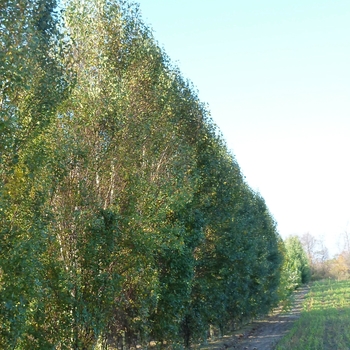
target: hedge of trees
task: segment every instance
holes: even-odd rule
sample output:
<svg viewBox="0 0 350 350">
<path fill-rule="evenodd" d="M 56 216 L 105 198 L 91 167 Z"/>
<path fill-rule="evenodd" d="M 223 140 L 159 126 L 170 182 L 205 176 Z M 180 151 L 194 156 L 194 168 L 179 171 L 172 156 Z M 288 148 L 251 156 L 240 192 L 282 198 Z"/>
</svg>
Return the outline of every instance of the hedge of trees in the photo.
<svg viewBox="0 0 350 350">
<path fill-rule="evenodd" d="M 295 235 L 293 235 L 286 238 L 283 245 L 284 253 L 284 259 L 282 267 L 282 271 L 280 283 L 280 287 L 282 296 L 281 299 L 286 299 L 290 293 L 302 285 L 308 283 L 311 278 L 311 272 L 310 263 L 305 250 L 299 237 Z"/>
<path fill-rule="evenodd" d="M 5 349 L 64 349 L 127 348 L 138 343 L 144 347 L 151 340 L 174 347 L 179 344 L 189 347 L 191 343 L 205 340 L 210 326 L 223 329 L 266 312 L 278 301 L 278 291 L 283 255 L 283 245 L 263 198 L 246 184 L 235 158 L 231 155 L 203 103 L 199 101 L 194 89 L 159 47 L 148 27 L 143 24 L 137 6 L 121 0 L 69 0 L 58 8 L 55 0 L 3 0 L 0 6 L 0 225 L 0 347 Z"/>
</svg>

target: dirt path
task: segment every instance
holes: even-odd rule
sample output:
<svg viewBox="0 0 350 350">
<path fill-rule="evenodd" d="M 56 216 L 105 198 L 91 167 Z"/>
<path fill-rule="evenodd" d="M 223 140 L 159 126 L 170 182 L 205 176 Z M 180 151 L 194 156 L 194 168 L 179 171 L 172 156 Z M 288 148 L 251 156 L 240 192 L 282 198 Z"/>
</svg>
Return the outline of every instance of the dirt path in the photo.
<svg viewBox="0 0 350 350">
<path fill-rule="evenodd" d="M 279 340 L 292 328 L 293 324 L 300 316 L 303 301 L 309 290 L 309 287 L 304 287 L 295 292 L 293 305 L 289 312 L 278 312 L 261 320 L 255 321 L 243 329 L 242 328 L 242 333 L 229 337 L 225 337 L 216 342 L 215 341 L 200 349 L 221 350 L 227 349 L 244 350 L 270 350 L 274 349 Z"/>
</svg>

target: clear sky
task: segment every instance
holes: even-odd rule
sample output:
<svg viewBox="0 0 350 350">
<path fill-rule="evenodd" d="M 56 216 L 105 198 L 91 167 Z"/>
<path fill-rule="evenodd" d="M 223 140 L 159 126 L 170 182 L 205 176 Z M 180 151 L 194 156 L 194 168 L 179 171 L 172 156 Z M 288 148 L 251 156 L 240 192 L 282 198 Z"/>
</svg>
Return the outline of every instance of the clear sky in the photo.
<svg viewBox="0 0 350 350">
<path fill-rule="evenodd" d="M 208 103 L 213 119 L 221 130 L 229 148 L 235 156 L 249 185 L 261 193 L 277 223 L 280 234 L 284 238 L 291 234 L 302 234 L 308 232 L 318 238 L 322 237 L 331 254 L 336 253 L 339 246 L 339 234 L 350 229 L 350 0 L 138 0 L 144 21 L 153 28 L 155 37 L 186 78 L 193 82 L 202 101 Z"/>
</svg>

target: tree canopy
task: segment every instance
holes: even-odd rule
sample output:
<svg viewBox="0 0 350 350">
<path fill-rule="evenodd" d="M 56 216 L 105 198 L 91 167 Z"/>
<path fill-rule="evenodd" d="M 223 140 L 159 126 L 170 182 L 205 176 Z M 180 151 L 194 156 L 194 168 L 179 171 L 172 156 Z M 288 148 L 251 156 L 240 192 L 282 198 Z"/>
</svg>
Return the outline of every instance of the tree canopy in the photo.
<svg viewBox="0 0 350 350">
<path fill-rule="evenodd" d="M 138 6 L 123 0 L 68 0 L 58 8 L 55 0 L 4 0 L 0 6 L 0 153 L 0 305 L 0 346 L 11 349 L 65 349 L 126 348 L 136 344 L 146 345 L 151 340 L 187 346 L 206 339 L 209 326 L 223 329 L 266 312 L 277 303 L 283 253 L 275 222 L 262 197 L 248 186 L 235 159 L 228 150 L 206 107 L 198 98 L 193 86 L 184 78 L 155 40 L 151 31 L 142 21 Z"/>
</svg>

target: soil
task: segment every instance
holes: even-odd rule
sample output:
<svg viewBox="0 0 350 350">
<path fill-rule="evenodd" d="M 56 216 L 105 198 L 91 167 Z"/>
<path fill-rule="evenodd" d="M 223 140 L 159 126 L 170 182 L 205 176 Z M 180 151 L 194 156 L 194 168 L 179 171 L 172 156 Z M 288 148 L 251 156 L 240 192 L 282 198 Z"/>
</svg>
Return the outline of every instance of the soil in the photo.
<svg viewBox="0 0 350 350">
<path fill-rule="evenodd" d="M 281 309 L 277 309 L 270 315 L 262 319 L 253 322 L 240 330 L 240 332 L 230 336 L 226 336 L 216 341 L 211 342 L 204 346 L 201 346 L 200 349 L 217 350 L 231 349 L 240 350 L 269 350 L 274 349 L 281 338 L 288 333 L 294 323 L 300 316 L 304 299 L 309 290 L 308 286 L 305 286 L 295 291 L 293 301 L 289 311 L 284 311 Z"/>
</svg>

